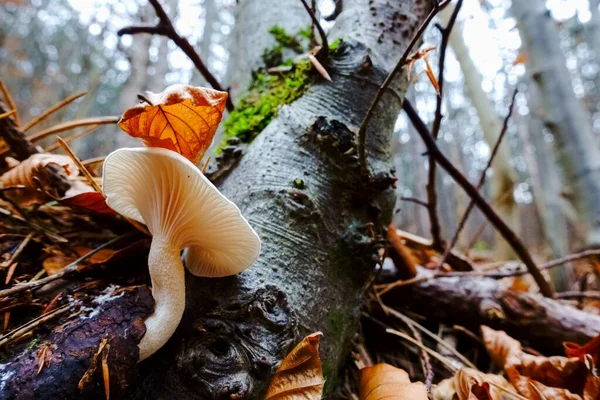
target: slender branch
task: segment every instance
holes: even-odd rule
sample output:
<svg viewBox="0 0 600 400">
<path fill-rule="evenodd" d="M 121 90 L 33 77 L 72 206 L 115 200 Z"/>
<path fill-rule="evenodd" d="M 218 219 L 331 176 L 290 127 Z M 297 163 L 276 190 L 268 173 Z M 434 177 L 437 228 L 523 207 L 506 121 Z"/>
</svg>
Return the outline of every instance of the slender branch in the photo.
<svg viewBox="0 0 600 400">
<path fill-rule="evenodd" d="M 486 217 L 509 244 L 513 250 L 519 257 L 536 282 L 542 294 L 547 297 L 553 297 L 553 290 L 536 265 L 527 249 L 515 233 L 493 209 L 474 186 L 467 179 L 443 154 L 438 147 L 427 127 L 408 100 L 404 100 L 403 108 L 426 146 L 429 154 L 433 156 L 438 164 L 447 171 L 450 176 L 460 185 L 471 198 Z"/>
<path fill-rule="evenodd" d="M 417 198 L 411 197 L 404 197 L 404 196 L 400 198 L 400 200 L 417 204 L 426 208 L 428 207 L 428 206 L 427 202 L 424 201 Z"/>
<path fill-rule="evenodd" d="M 442 35 L 439 55 L 438 78 L 439 94 L 436 99 L 436 109 L 431 131 L 434 137 L 437 139 L 441 125 L 441 121 L 443 117 L 442 112 L 442 106 L 444 83 L 445 62 L 447 50 L 451 33 L 457 19 L 458 14 L 462 6 L 463 0 L 458 0 L 446 27 L 442 28 L 437 25 L 440 30 Z"/>
<path fill-rule="evenodd" d="M 600 292 L 594 291 L 596 292 L 584 292 L 568 291 L 566 292 L 561 292 L 556 294 L 556 298 L 561 299 L 587 299 L 600 300 Z"/>
<path fill-rule="evenodd" d="M 428 212 L 430 223 L 430 231 L 433 243 L 433 248 L 438 251 L 443 251 L 444 245 L 441 236 L 441 228 L 437 211 L 438 204 L 436 186 L 436 162 L 430 154 L 428 157 L 428 179 L 426 187 L 426 191 L 428 199 Z M 456 20 L 459 11 L 462 5 L 462 0 L 459 0 L 450 20 L 447 27 L 441 29 L 442 35 L 442 39 L 440 49 L 440 53 L 438 77 L 438 93 L 436 106 L 435 117 L 432 128 L 432 134 L 435 140 L 438 139 L 442 116 L 441 112 L 443 97 L 445 60 L 446 58 L 446 52 L 451 31 Z"/>
<path fill-rule="evenodd" d="M 421 25 L 413 37 L 396 65 L 379 88 L 366 113 L 362 121 L 358 134 L 358 150 L 360 163 L 363 174 L 369 174 L 366 152 L 365 148 L 366 144 L 366 132 L 367 126 L 374 113 L 375 108 L 390 84 L 400 70 L 405 64 L 413 48 L 420 39 L 423 33 L 431 21 L 439 11 L 449 4 L 451 0 L 443 0 L 445 1 L 435 2 L 433 8 Z"/>
<path fill-rule="evenodd" d="M 74 101 L 88 93 L 88 91 L 84 91 L 68 97 L 64 99 L 55 105 L 46 110 L 36 117 L 34 118 L 22 128 L 22 132 L 26 132 L 32 127 L 53 113 L 59 110 Z"/>
<path fill-rule="evenodd" d="M 137 26 L 130 26 L 121 29 L 117 32 L 118 36 L 128 35 L 132 35 L 140 33 L 146 33 L 164 36 L 172 40 L 188 57 L 194 64 L 196 68 L 206 80 L 215 90 L 226 91 L 206 66 L 199 55 L 187 39 L 180 36 L 175 29 L 170 19 L 160 4 L 158 0 L 148 0 L 153 7 L 159 20 L 158 24 L 154 26 L 145 25 Z M 233 100 L 228 96 L 227 103 L 227 108 L 230 112 L 234 109 Z"/>
<path fill-rule="evenodd" d="M 514 90 L 508 112 L 504 120 L 502 128 L 491 154 L 487 164 L 482 172 L 476 188 L 479 191 L 483 186 L 488 172 L 498 151 L 504 137 L 507 131 L 509 119 L 511 118 L 518 89 Z M 461 219 L 449 245 L 448 245 L 441 258 L 439 263 L 438 268 L 444 263 L 448 255 L 456 244 L 470 214 L 475 205 L 473 199 L 471 199 Z"/>
<path fill-rule="evenodd" d="M 306 0 L 301 0 L 302 3 L 307 12 L 310 16 L 312 20 L 313 24 L 317 29 L 321 38 L 321 43 L 322 47 L 320 51 L 323 55 L 323 60 L 327 60 L 329 56 L 329 49 L 328 42 L 326 34 L 314 12 L 312 8 L 307 4 Z"/>
</svg>

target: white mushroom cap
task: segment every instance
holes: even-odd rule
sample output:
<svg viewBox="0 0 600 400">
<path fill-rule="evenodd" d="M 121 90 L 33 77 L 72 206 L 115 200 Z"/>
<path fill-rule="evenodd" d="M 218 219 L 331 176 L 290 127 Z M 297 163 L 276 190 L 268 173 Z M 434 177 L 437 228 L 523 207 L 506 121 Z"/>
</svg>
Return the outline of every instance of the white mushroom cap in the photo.
<svg viewBox="0 0 600 400">
<path fill-rule="evenodd" d="M 140 358 L 144 359 L 163 345 L 170 337 L 179 323 L 185 305 L 183 269 L 179 252 L 184 248 L 189 247 L 186 257 L 187 268 L 196 276 L 218 277 L 236 274 L 250 266 L 260 253 L 260 239 L 241 214 L 237 206 L 224 197 L 190 161 L 176 152 L 160 148 L 124 148 L 111 153 L 104 162 L 103 175 L 103 188 L 107 204 L 120 214 L 145 224 L 153 237 L 149 258 L 149 266 L 156 306 L 154 314 L 146 319 L 147 332 L 140 344 Z"/>
</svg>

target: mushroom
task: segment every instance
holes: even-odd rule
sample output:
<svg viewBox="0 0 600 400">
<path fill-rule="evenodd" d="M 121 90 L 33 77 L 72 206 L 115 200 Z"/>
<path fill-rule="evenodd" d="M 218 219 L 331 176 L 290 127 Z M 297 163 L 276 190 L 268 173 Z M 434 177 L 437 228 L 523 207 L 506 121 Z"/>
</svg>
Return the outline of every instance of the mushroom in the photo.
<svg viewBox="0 0 600 400">
<path fill-rule="evenodd" d="M 251 265 L 260 253 L 260 239 L 235 205 L 222 195 L 194 164 L 176 152 L 161 148 L 124 148 L 115 151 L 106 158 L 103 169 L 103 188 L 108 206 L 124 216 L 145 224 L 153 235 L 148 260 L 156 311 L 146 319 L 146 333 L 139 344 L 140 360 L 147 358 L 163 346 L 172 335 L 180 322 L 185 306 L 185 288 L 184 269 L 180 254 L 182 249 L 189 247 L 186 256 L 186 265 L 193 275 L 207 277 L 221 277 L 237 274 Z"/>
</svg>

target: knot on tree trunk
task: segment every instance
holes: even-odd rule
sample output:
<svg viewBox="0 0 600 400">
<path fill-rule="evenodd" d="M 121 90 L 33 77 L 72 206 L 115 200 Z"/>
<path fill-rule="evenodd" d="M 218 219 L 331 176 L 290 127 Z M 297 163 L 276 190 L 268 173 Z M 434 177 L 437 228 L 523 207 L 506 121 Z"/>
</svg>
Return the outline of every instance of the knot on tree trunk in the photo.
<svg viewBox="0 0 600 400">
<path fill-rule="evenodd" d="M 284 293 L 272 285 L 218 305 L 218 299 L 205 305 L 200 317 L 178 332 L 176 338 L 170 343 L 181 341 L 174 355 L 172 346 L 160 350 L 158 357 L 154 357 L 149 361 L 155 365 L 145 366 L 154 370 L 151 374 L 156 378 L 146 380 L 147 386 L 141 396 L 151 396 L 157 398 L 185 398 L 240 399 L 254 398 L 257 392 L 264 392 L 265 388 L 255 386 L 255 382 L 266 382 L 278 366 L 279 362 L 292 347 L 297 335 L 295 318 Z M 170 362 L 167 370 L 160 368 L 159 364 L 165 365 L 165 357 L 174 357 L 174 362 Z"/>
</svg>

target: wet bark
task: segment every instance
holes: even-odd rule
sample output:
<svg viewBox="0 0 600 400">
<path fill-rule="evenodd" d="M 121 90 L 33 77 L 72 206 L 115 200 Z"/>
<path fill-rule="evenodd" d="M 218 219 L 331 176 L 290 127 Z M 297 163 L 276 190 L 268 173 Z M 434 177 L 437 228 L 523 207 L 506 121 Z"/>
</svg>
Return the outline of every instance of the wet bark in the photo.
<svg viewBox="0 0 600 400">
<path fill-rule="evenodd" d="M 101 339 L 107 339 L 108 347 L 104 349 L 109 370 L 111 398 L 123 398 L 128 385 L 134 383 L 136 378 L 135 366 L 139 357 L 137 344 L 145 332 L 144 319 L 152 312 L 154 303 L 149 288 L 145 285 L 121 290 L 106 294 L 106 299 L 100 304 L 74 305 L 69 312 L 70 316 L 63 319 L 57 327 L 37 345 L 29 346 L 6 364 L 0 364 L 0 399 L 79 399 L 104 398 L 105 393 L 104 389 L 101 363 L 101 357 L 94 357 L 99 349 Z M 88 379 L 82 380 L 85 375 Z"/>
<path fill-rule="evenodd" d="M 377 251 L 383 244 L 385 229 L 391 220 L 394 203 L 390 140 L 405 88 L 404 79 L 394 83 L 377 109 L 377 114 L 368 130 L 368 148 L 371 176 L 362 176 L 356 153 L 356 133 L 372 98 L 432 5 L 426 1 L 347 0 L 330 38 L 341 37 L 344 42 L 325 65 L 334 80 L 327 84 L 316 72 L 312 77 L 314 83 L 304 96 L 289 105 L 280 107 L 278 115 L 251 145 L 236 167 L 220 186 L 223 193 L 237 204 L 261 237 L 264 244 L 260 258 L 252 267 L 238 276 L 222 279 L 187 278 L 187 312 L 176 335 L 165 348 L 142 364 L 142 384 L 133 396 L 140 398 L 261 398 L 279 362 L 302 335 L 319 330 L 324 333 L 321 355 L 328 386 L 335 384 L 337 371 L 344 361 L 357 325 L 364 290 L 378 257 Z M 238 65 L 250 75 L 249 66 L 257 66 L 264 47 L 272 45 L 267 30 L 276 23 L 293 33 L 297 30 L 287 25 L 288 17 L 299 27 L 309 25 L 299 2 L 293 0 L 247 1 L 240 3 L 239 26 L 247 35 L 238 34 L 236 47 L 243 50 Z M 250 76 L 243 76 L 235 82 L 249 81 Z M 231 86 L 238 89 L 243 82 Z"/>
<path fill-rule="evenodd" d="M 505 286 L 501 282 L 490 278 L 476 277 L 445 277 L 431 280 L 393 290 L 383 296 L 384 303 L 398 307 L 405 307 L 429 319 L 460 325 L 477 331 L 480 325 L 486 325 L 495 329 L 504 330 L 512 336 L 527 343 L 535 349 L 554 354 L 564 354 L 562 343 L 568 341 L 583 344 L 600 334 L 600 317 L 579 310 L 558 301 L 532 294 L 515 291 Z"/>
</svg>

